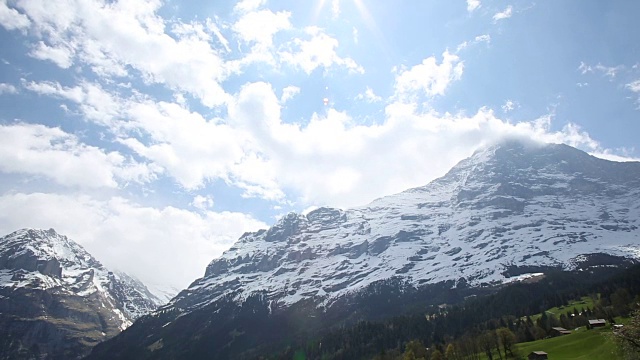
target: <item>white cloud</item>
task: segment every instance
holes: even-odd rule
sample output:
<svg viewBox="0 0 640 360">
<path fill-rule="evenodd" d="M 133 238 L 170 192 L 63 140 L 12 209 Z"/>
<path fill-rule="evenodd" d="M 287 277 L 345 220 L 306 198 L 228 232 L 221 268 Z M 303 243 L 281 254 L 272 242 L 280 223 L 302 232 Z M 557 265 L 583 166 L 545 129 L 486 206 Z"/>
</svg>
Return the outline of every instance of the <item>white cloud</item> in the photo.
<svg viewBox="0 0 640 360">
<path fill-rule="evenodd" d="M 207 29 L 215 35 L 218 41 L 222 44 L 226 51 L 226 52 L 230 52 L 231 50 L 229 43 L 229 42 L 224 36 L 217 25 L 210 19 L 207 19 L 206 22 Z"/>
<path fill-rule="evenodd" d="M 244 86 L 229 109 L 230 120 L 247 131 L 263 155 L 261 163 L 265 172 L 270 171 L 264 178 L 273 178 L 277 186 L 292 190 L 300 196 L 301 205 L 311 204 L 347 207 L 365 204 L 375 198 L 425 184 L 444 173 L 458 161 L 470 155 L 478 146 L 510 136 L 529 138 L 541 141 L 567 144 L 592 151 L 600 149 L 599 144 L 575 125 L 568 125 L 559 131 L 551 131 L 551 115 L 529 122 L 511 123 L 498 117 L 489 109 L 481 109 L 472 116 L 418 112 L 416 104 L 399 101 L 389 104 L 386 109 L 386 117 L 382 123 L 363 125 L 354 123 L 348 114 L 331 109 L 324 115 L 313 115 L 306 125 L 284 123 L 280 117 L 279 102 L 272 88 L 267 83 L 255 83 Z"/>
<path fill-rule="evenodd" d="M 520 105 L 512 100 L 507 100 L 501 107 L 504 113 L 508 113 L 519 107 Z"/>
<path fill-rule="evenodd" d="M 209 19 L 199 22 L 166 21 L 157 14 L 163 3 L 156 1 L 131 0 L 114 2 L 106 6 L 99 1 L 87 0 L 62 0 L 54 2 L 43 0 L 17 1 L 16 7 L 31 19 L 28 24 L 30 30 L 38 39 L 30 54 L 34 58 L 53 62 L 62 68 L 68 68 L 74 65 L 89 69 L 108 82 L 114 77 L 139 76 L 147 83 L 164 85 L 174 91 L 191 95 L 209 107 L 220 106 L 230 98 L 221 85 L 229 76 L 240 73 L 243 67 L 256 62 L 265 62 L 277 67 L 280 61 L 300 68 L 308 73 L 319 67 L 341 66 L 354 73 L 363 73 L 364 69 L 349 57 L 342 57 L 337 54 L 338 41 L 318 28 L 310 27 L 305 29 L 306 39 L 294 39 L 280 49 L 284 50 L 278 53 L 273 46 L 274 36 L 284 30 L 291 29 L 290 13 L 285 11 L 277 12 L 259 9 L 264 1 L 243 1 L 235 7 L 241 17 L 229 27 L 241 42 L 250 46 L 250 51 L 244 53 L 242 57 L 225 61 L 220 54 L 231 52 L 229 43 L 213 20 Z"/>
<path fill-rule="evenodd" d="M 629 83 L 625 85 L 626 88 L 631 91 L 636 93 L 640 93 L 640 80 L 636 80 L 634 81 Z"/>
<path fill-rule="evenodd" d="M 245 191 L 245 195 L 280 201 L 285 198 L 283 188 L 299 196 L 302 204 L 325 204 L 341 206 L 359 205 L 380 196 L 424 184 L 441 174 L 484 142 L 514 134 L 554 142 L 566 142 L 589 149 L 598 149 L 598 145 L 579 129 L 569 126 L 554 134 L 549 131 L 551 118 L 544 118 L 538 122 L 511 124 L 496 117 L 491 111 L 482 109 L 474 116 L 425 113 L 417 112 L 416 105 L 403 98 L 387 106 L 384 123 L 369 125 L 356 125 L 348 114 L 331 109 L 324 115 L 313 115 L 306 125 L 284 123 L 280 113 L 281 101 L 268 83 L 253 83 L 243 87 L 230 103 L 227 122 L 202 117 L 178 104 L 154 101 L 144 98 L 115 99 L 114 116 L 119 121 L 106 119 L 103 124 L 115 123 L 113 129 L 121 143 L 157 166 L 187 189 L 200 188 L 209 181 L 220 179 Z M 450 78 L 457 61 L 449 58 L 451 65 L 446 72 L 439 68 L 445 65 L 433 65 L 443 78 Z M 50 86 L 53 93 L 75 93 L 63 87 Z M 389 176 L 378 176 L 382 168 Z M 75 98 L 87 99 L 84 95 Z"/>
<path fill-rule="evenodd" d="M 637 104 L 640 104 L 640 79 L 639 79 L 626 84 L 625 87 L 625 88 L 634 93 L 638 96 L 638 99 L 636 101 Z"/>
<path fill-rule="evenodd" d="M 318 206 L 313 206 L 313 205 L 306 208 L 300 212 L 301 214 L 306 216 L 306 215 L 315 210 L 319 208 Z"/>
<path fill-rule="evenodd" d="M 237 3 L 234 8 L 234 11 L 238 12 L 243 13 L 254 11 L 261 7 L 262 6 L 266 3 L 266 0 L 242 0 Z"/>
<path fill-rule="evenodd" d="M 193 199 L 190 205 L 200 210 L 204 211 L 213 208 L 214 204 L 214 201 L 212 196 L 208 195 L 209 196 L 196 195 Z"/>
<path fill-rule="evenodd" d="M 593 72 L 593 68 L 585 63 L 581 61 L 580 66 L 579 64 L 578 70 L 582 73 L 580 74 L 585 74 L 589 72 Z"/>
<path fill-rule="evenodd" d="M 470 43 L 469 41 L 464 41 L 458 45 L 456 49 L 456 53 L 458 53 L 462 50 L 468 47 Z"/>
<path fill-rule="evenodd" d="M 493 19 L 495 23 L 496 22 L 500 20 L 506 19 L 511 17 L 513 9 L 511 5 L 508 5 L 504 10 L 493 15 Z"/>
<path fill-rule="evenodd" d="M 9 8 L 7 4 L 7 0 L 0 0 L 0 23 L 5 29 L 10 30 L 24 30 L 28 29 L 31 23 L 28 17 L 25 15 L 12 8 Z"/>
<path fill-rule="evenodd" d="M 472 41 L 465 41 L 457 46 L 456 53 L 457 51 L 457 53 L 471 45 L 475 45 L 484 42 L 488 45 L 491 41 L 491 36 L 487 34 L 482 34 L 484 35 L 479 35 L 475 37 Z"/>
<path fill-rule="evenodd" d="M 203 23 L 193 21 L 189 23 L 185 23 L 179 22 L 172 24 L 171 32 L 176 35 L 180 38 L 185 39 L 189 38 L 198 41 L 203 41 L 210 42 L 212 39 L 211 35 L 209 32 L 211 20 L 207 18 L 207 22 Z"/>
<path fill-rule="evenodd" d="M 358 44 L 359 42 L 359 32 L 357 28 L 355 27 L 353 27 L 352 32 L 353 40 L 355 44 Z"/>
<path fill-rule="evenodd" d="M 208 107 L 223 104 L 228 96 L 219 84 L 226 76 L 224 62 L 208 40 L 189 34 L 178 35 L 176 39 L 165 32 L 167 24 L 156 12 L 163 4 L 159 1 L 148 1 L 136 0 L 112 2 L 106 5 L 99 1 L 83 0 L 63 0 L 57 1 L 39 0 L 17 1 L 17 5 L 31 20 L 30 30 L 48 44 L 46 48 L 37 48 L 32 55 L 52 60 L 62 67 L 67 67 L 76 62 L 87 66 L 101 77 L 125 76 L 132 70 L 138 71 L 147 82 L 163 84 L 170 88 L 192 94 Z"/>
<path fill-rule="evenodd" d="M 590 152 L 588 153 L 593 156 L 611 161 L 622 162 L 629 162 L 631 161 L 640 162 L 640 158 L 635 158 L 631 156 L 627 155 L 622 155 L 614 154 L 611 150 L 605 149 L 607 150 L 603 150 Z"/>
<path fill-rule="evenodd" d="M 624 70 L 625 67 L 623 65 L 613 66 L 605 66 L 600 63 L 594 66 L 589 65 L 581 61 L 580 65 L 579 65 L 578 69 L 583 75 L 589 73 L 599 72 L 606 76 L 612 81 L 620 71 Z"/>
<path fill-rule="evenodd" d="M 152 163 L 154 167 L 163 169 L 164 173 L 177 181 L 179 185 L 187 189 L 197 189 L 203 187 L 207 182 L 219 179 L 245 190 L 245 196 L 258 196 L 273 200 L 280 200 L 285 196 L 276 183 L 271 169 L 265 167 L 264 162 L 258 154 L 259 150 L 250 143 L 246 130 L 235 128 L 216 119 L 207 119 L 200 114 L 189 110 L 182 103 L 158 102 L 143 96 L 124 98 L 106 91 L 97 85 L 86 82 L 74 87 L 65 87 L 53 82 L 23 82 L 25 88 L 41 94 L 55 96 L 75 102 L 84 118 L 109 129 L 118 142 Z M 290 94 L 296 90 L 289 87 Z"/>
<path fill-rule="evenodd" d="M 373 90 L 369 87 L 367 87 L 364 93 L 359 94 L 356 96 L 356 100 L 363 100 L 370 103 L 378 102 L 382 101 L 382 97 L 379 96 L 375 94 Z"/>
<path fill-rule="evenodd" d="M 0 125 L 0 171 L 7 173 L 14 173 L 41 176 L 49 178 L 62 185 L 90 188 L 101 187 L 118 187 L 118 181 L 148 182 L 155 178 L 156 168 L 139 163 L 116 152 L 106 152 L 101 149 L 83 144 L 76 137 L 57 128 L 50 128 L 42 125 L 20 124 Z"/>
<path fill-rule="evenodd" d="M 327 69 L 335 65 L 343 67 L 354 73 L 364 73 L 364 69 L 352 59 L 348 57 L 344 58 L 339 56 L 336 51 L 339 44 L 338 40 L 326 34 L 322 29 L 313 26 L 305 28 L 305 33 L 311 37 L 310 40 L 294 39 L 290 46 L 291 50 L 280 52 L 281 59 L 285 62 L 300 68 L 308 74 L 320 67 Z"/>
<path fill-rule="evenodd" d="M 291 13 L 285 11 L 275 13 L 269 10 L 262 10 L 244 14 L 231 28 L 239 35 L 241 40 L 250 43 L 254 43 L 261 51 L 271 47 L 273 43 L 273 36 L 280 31 L 291 28 L 291 24 L 289 20 Z"/>
<path fill-rule="evenodd" d="M 620 71 L 624 69 L 623 65 L 612 67 L 603 66 L 602 64 L 597 64 L 599 65 L 596 65 L 595 69 L 601 72 L 606 76 L 613 80 Z"/>
<path fill-rule="evenodd" d="M 438 64 L 436 58 L 433 56 L 424 59 L 421 64 L 416 65 L 407 70 L 400 70 L 396 76 L 395 85 L 395 89 L 398 95 L 402 97 L 410 97 L 422 92 L 428 96 L 443 95 L 446 90 L 452 81 L 459 80 L 463 74 L 464 65 L 458 56 L 445 51 L 442 56 L 442 63 Z"/>
<path fill-rule="evenodd" d="M 18 93 L 18 91 L 16 87 L 14 85 L 5 83 L 0 83 L 0 94 L 14 94 Z"/>
<path fill-rule="evenodd" d="M 314 115 L 306 125 L 283 123 L 280 111 L 280 101 L 269 84 L 263 83 L 245 85 L 229 104 L 227 124 L 209 120 L 176 104 L 148 100 L 120 99 L 117 116 L 128 121 L 118 128 L 131 130 L 127 138 L 123 133 L 120 142 L 160 167 L 186 188 L 197 188 L 209 179 L 221 179 L 244 190 L 246 195 L 276 200 L 284 198 L 285 188 L 300 196 L 301 204 L 326 204 L 345 207 L 363 204 L 377 197 L 424 184 L 442 174 L 458 161 L 469 155 L 480 145 L 507 136 L 521 136 L 545 141 L 566 143 L 595 151 L 599 149 L 599 145 L 573 124 L 560 131 L 550 132 L 551 117 L 545 117 L 533 122 L 510 123 L 497 118 L 491 110 L 481 109 L 473 116 L 428 113 L 417 112 L 415 104 L 402 101 L 389 104 L 386 109 L 386 117 L 382 123 L 367 126 L 355 124 L 348 114 L 330 109 L 324 116 Z M 28 139 L 34 137 L 12 134 L 6 137 L 13 139 Z M 38 169 L 39 164 L 27 162 L 25 168 Z M 41 147 L 47 150 L 50 145 L 45 141 Z M 113 177 L 106 174 L 107 186 Z M 107 155 L 97 152 L 99 160 Z M 12 150 L 27 146 L 12 146 Z M 7 163 L 14 164 L 16 160 L 10 159 Z"/>
<path fill-rule="evenodd" d="M 248 83 L 230 100 L 227 119 L 207 119 L 177 103 L 159 102 L 144 97 L 120 98 L 99 88 L 95 99 L 106 97 L 113 102 L 111 118 L 92 120 L 112 130 L 119 142 L 164 171 L 186 189 L 197 189 L 218 178 L 243 190 L 244 195 L 279 201 L 285 200 L 284 188 L 303 205 L 312 204 L 342 206 L 353 206 L 363 204 L 377 197 L 424 184 L 443 173 L 482 144 L 502 137 L 515 135 L 553 142 L 564 142 L 592 151 L 601 147 L 576 126 L 568 126 L 557 132 L 550 132 L 550 116 L 537 121 L 513 124 L 497 118 L 491 110 L 481 109 L 474 116 L 443 114 L 417 111 L 417 106 L 405 93 L 415 91 L 436 94 L 444 92 L 446 85 L 433 85 L 439 81 L 447 83 L 456 77 L 455 72 L 460 60 L 446 52 L 441 65 L 433 59 L 419 64 L 432 71 L 409 69 L 407 73 L 418 74 L 423 83 L 398 86 L 399 96 L 391 96 L 397 100 L 387 105 L 385 118 L 371 125 L 356 124 L 347 113 L 330 109 L 323 115 L 314 115 L 303 124 L 285 123 L 281 117 L 281 100 L 268 83 Z M 80 91 L 49 83 L 32 83 L 31 88 L 42 87 L 41 91 L 81 101 L 79 109 L 91 108 L 87 95 L 90 84 L 79 84 Z M 396 76 L 402 80 L 406 72 L 399 72 Z M 379 176 L 382 170 L 389 176 Z M 89 121 L 94 115 L 85 115 Z M 372 91 L 371 99 L 377 99 Z"/>
<path fill-rule="evenodd" d="M 295 96 L 300 93 L 301 88 L 294 86 L 287 86 L 282 90 L 282 94 L 280 100 L 281 103 L 284 104 Z"/>
<path fill-rule="evenodd" d="M 275 13 L 269 10 L 257 10 L 253 9 L 242 13 L 241 17 L 231 27 L 241 44 L 246 44 L 250 47 L 248 51 L 245 50 L 242 58 L 230 60 L 225 63 L 225 73 L 241 75 L 243 68 L 254 63 L 266 63 L 275 67 L 279 65 L 275 56 L 276 52 L 273 45 L 274 37 L 277 33 L 292 28 L 290 21 L 291 13 L 286 11 L 282 11 Z"/>
<path fill-rule="evenodd" d="M 65 69 L 70 67 L 72 65 L 72 61 L 73 53 L 68 49 L 63 46 L 53 47 L 48 46 L 44 42 L 40 41 L 37 46 L 33 48 L 29 55 L 34 58 L 41 60 L 48 60 L 53 62 L 60 67 Z"/>
<path fill-rule="evenodd" d="M 66 195 L 38 193 L 0 195 L 0 233 L 6 234 L 23 227 L 52 228 L 78 242 L 108 267 L 116 268 L 131 274 L 149 284 L 163 284 L 185 289 L 191 281 L 203 275 L 206 265 L 225 250 L 245 232 L 266 228 L 265 224 L 245 214 L 230 212 L 193 212 L 169 206 L 156 208 L 143 206 L 118 197 L 100 200 L 81 195 Z"/>
<path fill-rule="evenodd" d="M 218 123 L 214 120 L 208 120 L 198 113 L 190 111 L 175 103 L 157 102 L 148 99 L 140 101 L 130 99 L 122 101 L 121 116 L 128 120 L 124 126 L 131 130 L 121 135 L 119 142 L 128 147 L 139 155 L 159 165 L 183 187 L 189 189 L 201 188 L 208 180 L 222 179 L 228 182 L 234 182 L 231 173 L 235 165 L 241 162 L 245 155 L 243 135 L 229 126 Z"/>
<path fill-rule="evenodd" d="M 22 78 L 22 84 L 24 88 L 42 95 L 46 95 L 60 98 L 71 101 L 78 104 L 80 112 L 84 115 L 85 120 L 92 121 L 104 126 L 109 126 L 115 131 L 118 125 L 117 116 L 121 110 L 120 100 L 106 91 L 98 84 L 81 81 L 78 85 L 71 87 L 66 87 L 56 82 L 28 82 Z"/>
<path fill-rule="evenodd" d="M 483 42 L 490 43 L 491 41 L 491 36 L 487 34 L 483 34 L 485 35 L 480 35 L 475 37 L 474 40 L 476 43 Z"/>
<path fill-rule="evenodd" d="M 468 12 L 472 12 L 477 9 L 481 6 L 481 4 L 480 0 L 468 0 L 466 1 L 467 5 L 467 10 Z"/>
<path fill-rule="evenodd" d="M 33 82 L 35 81 L 28 82 L 24 79 L 22 79 L 24 88 L 42 95 L 54 96 L 69 100 L 78 103 L 82 103 L 84 100 L 84 92 L 81 86 L 69 87 L 64 87 L 60 84 L 56 82 Z"/>
</svg>

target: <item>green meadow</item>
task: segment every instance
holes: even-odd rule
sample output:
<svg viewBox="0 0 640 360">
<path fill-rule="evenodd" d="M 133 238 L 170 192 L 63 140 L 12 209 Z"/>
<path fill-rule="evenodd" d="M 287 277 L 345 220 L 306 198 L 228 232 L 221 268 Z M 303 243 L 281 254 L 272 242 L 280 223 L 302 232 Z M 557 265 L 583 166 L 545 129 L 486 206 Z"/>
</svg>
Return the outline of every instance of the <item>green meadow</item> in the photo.
<svg viewBox="0 0 640 360">
<path fill-rule="evenodd" d="M 597 329 L 587 330 L 584 326 L 575 331 L 571 334 L 547 339 L 524 343 L 518 343 L 517 348 L 521 356 L 524 358 L 532 351 L 543 351 L 548 353 L 550 360 L 560 359 L 565 360 L 573 359 L 588 360 L 612 360 L 620 358 L 616 351 L 616 347 L 609 327 Z"/>
</svg>

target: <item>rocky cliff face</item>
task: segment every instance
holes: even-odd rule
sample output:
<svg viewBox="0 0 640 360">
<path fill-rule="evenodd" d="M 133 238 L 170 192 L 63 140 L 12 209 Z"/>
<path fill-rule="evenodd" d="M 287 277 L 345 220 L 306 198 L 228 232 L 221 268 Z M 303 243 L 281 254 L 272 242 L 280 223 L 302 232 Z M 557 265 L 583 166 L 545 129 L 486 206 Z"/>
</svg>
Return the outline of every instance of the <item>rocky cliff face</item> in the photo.
<svg viewBox="0 0 640 360">
<path fill-rule="evenodd" d="M 0 238 L 0 359 L 37 358 L 66 359 L 78 358 L 86 354 L 92 346 L 119 333 L 130 325 L 136 318 L 155 309 L 157 305 L 154 298 L 142 284 L 122 273 L 111 273 L 79 245 L 66 237 L 58 234 L 53 230 L 42 230 L 24 229 Z"/>
<path fill-rule="evenodd" d="M 487 285 L 516 281 L 548 268 L 578 270 L 635 262 L 640 255 L 640 163 L 617 163 L 599 159 L 565 145 L 540 145 L 511 141 L 482 149 L 428 185 L 376 200 L 365 206 L 348 210 L 321 208 L 304 215 L 288 214 L 269 229 L 245 234 L 224 254 L 210 263 L 204 275 L 165 306 L 142 318 L 122 334 L 94 348 L 90 359 L 131 358 L 172 359 L 180 354 L 194 358 L 254 358 L 256 353 L 246 353 L 246 349 L 254 349 L 339 324 L 347 319 L 354 320 L 393 315 L 407 306 L 434 304 L 449 302 L 448 296 L 468 295 L 469 291 L 482 292 Z"/>
<path fill-rule="evenodd" d="M 243 235 L 234 246 L 208 266 L 204 276 L 176 297 L 169 305 L 181 309 L 193 309 L 233 293 L 239 301 L 255 292 L 265 291 L 271 299 L 281 304 L 292 304 L 304 299 L 312 299 L 323 305 L 329 305 L 339 297 L 357 292 L 373 282 L 394 277 L 402 278 L 416 286 L 448 280 L 461 281 L 472 286 L 509 281 L 527 269 L 551 266 L 570 270 L 594 259 L 614 264 L 622 257 L 637 258 L 640 251 L 640 163 L 617 163 L 599 159 L 565 145 L 545 145 L 527 144 L 513 141 L 480 150 L 456 166 L 445 176 L 425 186 L 379 199 L 366 206 L 348 210 L 321 208 L 304 215 L 290 213 L 269 229 Z"/>
</svg>

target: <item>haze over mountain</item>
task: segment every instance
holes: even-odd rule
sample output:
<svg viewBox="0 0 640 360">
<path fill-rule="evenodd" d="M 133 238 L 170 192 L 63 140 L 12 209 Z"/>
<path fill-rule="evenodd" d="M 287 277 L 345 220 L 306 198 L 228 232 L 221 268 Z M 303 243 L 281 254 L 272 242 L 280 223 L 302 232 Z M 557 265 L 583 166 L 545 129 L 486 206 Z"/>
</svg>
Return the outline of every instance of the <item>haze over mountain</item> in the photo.
<svg viewBox="0 0 640 360">
<path fill-rule="evenodd" d="M 111 272 L 75 242 L 52 229 L 46 230 L 22 229 L 0 238 L 0 359 L 24 358 L 71 359 L 82 357 L 96 344 L 117 334 L 131 325 L 134 320 L 163 304 L 163 300 L 155 296 L 139 281 L 121 272 Z"/>
<path fill-rule="evenodd" d="M 475 288 L 517 280 L 520 276 L 553 268 L 576 270 L 633 263 L 640 257 L 640 162 L 618 163 L 596 158 L 569 146 L 509 140 L 480 150 L 454 167 L 444 176 L 424 186 L 381 198 L 365 206 L 346 210 L 321 208 L 304 215 L 290 213 L 267 230 L 244 234 L 234 246 L 209 264 L 204 275 L 170 302 L 116 338 L 97 347 L 93 354 L 97 359 L 109 355 L 167 358 L 208 348 L 214 356 L 260 341 L 252 338 L 251 319 L 264 319 L 281 312 L 305 310 L 320 317 L 340 311 L 351 320 L 366 316 L 362 309 L 371 307 L 360 302 L 381 297 L 386 284 L 400 284 L 401 294 L 441 285 L 442 290 Z M 215 337 L 218 344 L 228 344 L 218 349 L 205 343 Z"/>
</svg>

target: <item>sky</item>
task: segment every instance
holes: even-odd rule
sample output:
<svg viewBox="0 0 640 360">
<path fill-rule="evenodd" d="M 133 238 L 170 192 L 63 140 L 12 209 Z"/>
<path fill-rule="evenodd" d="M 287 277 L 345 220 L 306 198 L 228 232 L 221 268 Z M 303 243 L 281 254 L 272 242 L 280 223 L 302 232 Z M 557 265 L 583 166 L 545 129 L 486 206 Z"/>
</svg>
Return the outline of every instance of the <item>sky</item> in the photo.
<svg viewBox="0 0 640 360">
<path fill-rule="evenodd" d="M 127 272 L 154 288 L 183 288 L 202 275 L 207 264 L 231 246 L 242 233 L 268 227 L 289 211 L 302 212 L 321 206 L 347 208 L 366 204 L 374 199 L 428 183 L 482 146 L 513 136 L 571 145 L 603 158 L 624 162 L 640 158 L 640 21 L 640 2 L 623 0 L 604 1 L 374 0 L 244 0 L 240 1 L 114 0 L 0 0 L 0 233 L 7 234 L 23 227 L 53 228 L 80 243 L 106 266 Z"/>
</svg>

